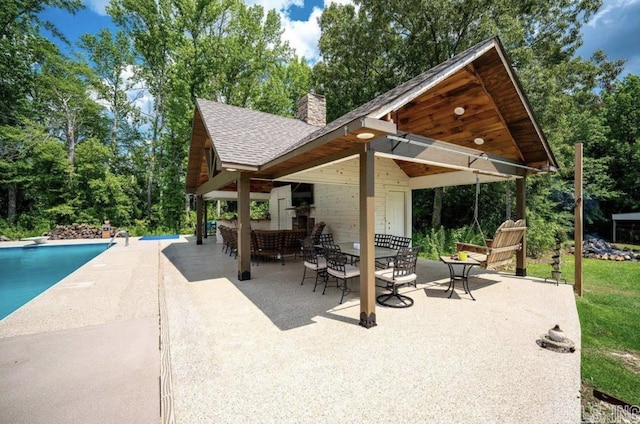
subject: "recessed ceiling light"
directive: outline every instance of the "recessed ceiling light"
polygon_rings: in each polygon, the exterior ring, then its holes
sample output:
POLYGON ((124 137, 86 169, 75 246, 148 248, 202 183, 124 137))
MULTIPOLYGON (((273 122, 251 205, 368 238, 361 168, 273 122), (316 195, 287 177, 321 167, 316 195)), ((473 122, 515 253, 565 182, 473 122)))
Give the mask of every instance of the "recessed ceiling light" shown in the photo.
POLYGON ((370 132, 361 132, 363 133, 359 133, 356 135, 358 139, 365 140, 372 139, 376 135, 370 132))
POLYGON ((459 116, 464 114, 465 112, 465 111, 464 107, 459 106, 454 108, 454 113, 459 116))
POLYGON ((477 137, 479 138, 475 138, 474 141, 475 144, 480 145, 484 144, 484 142, 485 142, 483 138, 477 137))

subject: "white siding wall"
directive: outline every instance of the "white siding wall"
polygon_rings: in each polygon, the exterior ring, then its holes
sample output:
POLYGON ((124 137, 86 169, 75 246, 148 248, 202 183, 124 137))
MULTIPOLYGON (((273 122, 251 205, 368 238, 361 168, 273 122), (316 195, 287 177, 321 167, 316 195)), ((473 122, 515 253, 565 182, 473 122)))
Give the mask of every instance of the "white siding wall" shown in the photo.
MULTIPOLYGON (((326 223, 325 233, 333 233, 337 241, 359 240, 359 159, 357 158, 326 167, 297 174, 291 178, 301 182, 314 183, 314 208, 313 213, 316 223, 322 221, 326 223)), ((388 190, 395 190, 406 191, 406 207, 407 211, 406 224, 406 235, 411 236, 411 198, 409 186, 409 178, 400 169, 393 160, 376 157, 375 166, 376 183, 375 188, 375 232, 380 233, 386 233, 386 194, 388 190)))
MULTIPOLYGON (((275 230, 279 229, 279 213, 278 209, 279 199, 284 199, 283 201, 286 206, 284 207, 292 207, 292 201, 291 186, 286 184, 286 186, 278 187, 271 190, 271 196, 269 201, 270 225, 270 229, 275 230)), ((292 229, 292 219, 288 211, 285 211, 287 224, 284 229, 292 229)))

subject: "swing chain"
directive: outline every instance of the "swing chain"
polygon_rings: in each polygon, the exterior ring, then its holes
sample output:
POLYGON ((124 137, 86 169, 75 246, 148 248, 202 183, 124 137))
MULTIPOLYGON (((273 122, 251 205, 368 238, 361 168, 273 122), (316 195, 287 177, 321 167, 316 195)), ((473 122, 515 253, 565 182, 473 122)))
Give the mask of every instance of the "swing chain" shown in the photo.
POLYGON ((474 217, 474 221, 477 226, 483 241, 485 247, 488 247, 486 243, 486 239, 483 231, 480 225, 478 218, 479 199, 480 189, 480 185, 479 176, 477 172, 476 175, 476 185, 475 200, 474 217))

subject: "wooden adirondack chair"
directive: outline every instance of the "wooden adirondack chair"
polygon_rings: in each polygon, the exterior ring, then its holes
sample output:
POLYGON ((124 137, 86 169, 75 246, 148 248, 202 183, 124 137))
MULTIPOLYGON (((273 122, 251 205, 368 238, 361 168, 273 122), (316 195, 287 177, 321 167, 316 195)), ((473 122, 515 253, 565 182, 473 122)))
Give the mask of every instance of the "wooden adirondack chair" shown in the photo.
POLYGON ((507 220, 496 230, 493 239, 486 239, 486 246, 481 246, 463 243, 456 243, 456 250, 467 252, 469 257, 474 259, 481 263, 481 266, 486 269, 495 269, 510 262, 515 251, 522 249, 522 241, 526 231, 526 225, 525 220, 521 219, 517 221, 507 220))

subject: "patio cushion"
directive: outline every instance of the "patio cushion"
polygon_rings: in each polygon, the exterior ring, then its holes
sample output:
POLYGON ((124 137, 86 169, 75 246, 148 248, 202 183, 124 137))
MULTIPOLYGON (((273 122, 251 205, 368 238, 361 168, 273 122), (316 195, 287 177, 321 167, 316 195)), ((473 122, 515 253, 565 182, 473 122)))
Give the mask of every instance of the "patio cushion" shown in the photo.
POLYGON ((313 263, 305 261, 304 266, 308 268, 316 271, 318 270, 322 270, 327 268, 327 264, 326 259, 322 257, 318 257, 317 260, 318 260, 318 264, 317 265, 313 263))
POLYGON ((375 276, 380 279, 391 283, 400 284, 407 284, 412 282, 416 280, 417 278, 416 274, 414 273, 402 276, 397 276, 394 281, 393 274, 393 268, 386 269, 375 271, 375 276))
POLYGON ((328 269, 328 273, 336 277, 343 278, 350 278, 355 277, 360 275, 360 271, 359 268, 352 265, 346 264, 345 266, 345 270, 344 274, 341 272, 334 270, 330 268, 328 269))

